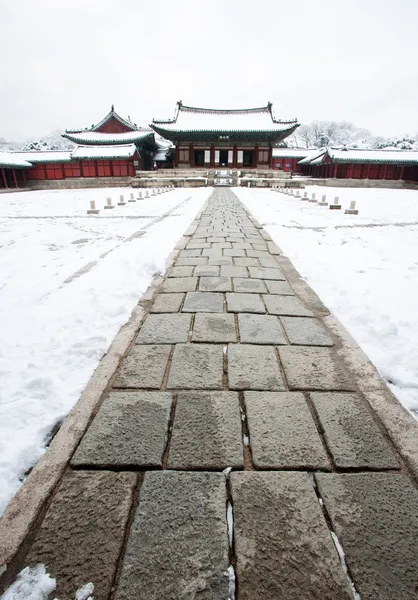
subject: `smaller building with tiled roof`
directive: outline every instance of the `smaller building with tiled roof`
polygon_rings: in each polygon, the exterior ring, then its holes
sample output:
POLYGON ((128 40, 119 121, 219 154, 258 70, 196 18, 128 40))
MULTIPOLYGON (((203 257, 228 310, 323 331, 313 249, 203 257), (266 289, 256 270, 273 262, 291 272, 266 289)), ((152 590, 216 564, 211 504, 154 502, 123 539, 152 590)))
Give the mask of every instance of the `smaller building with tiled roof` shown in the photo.
POLYGON ((112 105, 111 109, 107 115, 96 124, 84 129, 66 129, 63 137, 77 144, 89 146, 109 146, 113 145, 120 146, 125 144, 129 145, 134 144, 136 147, 141 158, 141 169, 151 169, 153 166, 153 156, 158 148, 155 141, 154 131, 150 128, 139 127, 128 118, 123 118, 117 113, 112 105))

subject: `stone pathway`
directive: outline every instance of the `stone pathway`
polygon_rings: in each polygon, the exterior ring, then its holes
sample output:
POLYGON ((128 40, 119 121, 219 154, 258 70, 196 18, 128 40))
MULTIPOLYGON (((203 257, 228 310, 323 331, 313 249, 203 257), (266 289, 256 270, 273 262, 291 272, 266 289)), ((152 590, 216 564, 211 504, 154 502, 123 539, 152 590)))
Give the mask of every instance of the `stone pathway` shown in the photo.
POLYGON ((281 252, 228 188, 216 190, 196 222, 186 232, 187 240, 169 272, 128 354, 122 361, 109 392, 81 442, 33 537, 29 540, 22 565, 44 562, 57 580, 57 597, 72 600, 76 588, 92 580, 95 586, 94 600, 226 600, 235 594, 238 600, 351 600, 410 600, 418 597, 418 492, 380 423, 335 352, 338 341, 295 294, 276 258, 281 252))

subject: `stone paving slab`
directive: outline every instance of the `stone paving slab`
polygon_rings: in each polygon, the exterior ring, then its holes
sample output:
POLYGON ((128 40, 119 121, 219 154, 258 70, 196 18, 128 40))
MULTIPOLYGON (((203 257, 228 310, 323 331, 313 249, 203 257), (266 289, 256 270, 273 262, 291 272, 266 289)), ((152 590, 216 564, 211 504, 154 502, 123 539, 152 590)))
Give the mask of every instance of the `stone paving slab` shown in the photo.
POLYGON ((218 277, 220 274, 220 268, 219 266, 211 265, 204 265, 200 266, 196 266, 193 273, 194 276, 201 276, 218 277))
POLYGON ((113 385, 117 388, 141 388, 160 389, 167 366, 171 350, 171 345, 148 345, 146 346, 134 346, 126 357, 122 360, 120 370, 115 379, 113 385))
POLYGON ((246 344, 228 345, 228 368, 229 388, 237 390, 285 390, 285 387, 274 348, 271 346, 261 346, 246 344))
POLYGON ((151 314, 147 316, 136 340, 136 344, 172 344, 176 343, 187 342, 191 323, 191 316, 183 313, 179 314, 151 314))
POLYGON ((112 392, 102 406, 83 438, 71 462, 75 466, 124 467, 161 467, 167 438, 172 400, 172 394, 165 392, 130 392, 112 392))
POLYGON ((320 346, 333 346, 334 342, 332 336, 325 328, 318 319, 305 317, 281 317, 280 319, 284 327, 287 336, 291 344, 297 345, 320 346))
POLYGON ((168 293, 177 292, 188 292, 193 291, 197 288, 198 277, 182 277, 180 278, 169 278, 164 281, 161 288, 161 292, 170 292, 168 293))
POLYGON ((183 312, 192 312, 194 313, 203 312, 222 313, 224 308, 224 295, 220 293, 202 292, 189 292, 186 297, 183 307, 183 312))
POLYGON ((287 281, 283 281, 265 280, 265 284, 268 290, 269 294, 286 295, 295 295, 295 293, 287 281))
POLYGON ((315 424, 304 397, 300 392, 244 392, 253 461, 255 467, 265 469, 279 469, 296 468, 330 470, 330 464, 315 424))
POLYGON ((228 467, 243 467, 243 453, 240 410, 239 409, 238 394, 233 392, 198 392, 180 392, 178 396, 169 453, 168 468, 188 470, 193 469, 217 469, 222 470, 228 467))
POLYGON ((167 293, 165 294, 161 294, 156 297, 154 302, 149 312, 156 313, 165 313, 178 312, 185 297, 185 293, 167 293))
POLYGON ((330 392, 326 393, 316 393, 310 394, 313 403, 323 430, 326 442, 335 463, 339 468, 356 468, 395 469, 399 468, 399 464, 394 454, 373 419, 363 399, 356 394, 330 392))
POLYGON ((235 319, 233 314, 198 313, 195 317, 192 338, 192 342, 215 342, 219 343, 226 342, 237 342, 237 336, 235 326, 235 319))
POLYGON ((75 590, 91 581, 94 582, 94 600, 107 600, 110 594, 123 542, 132 501, 133 489, 137 480, 137 475, 133 473, 119 473, 104 471, 68 472, 63 478, 30 548, 25 559, 25 565, 34 566, 40 563, 47 565, 48 572, 52 577, 56 577, 56 589, 53 593, 62 600, 74 600, 75 590))
POLYGON ((116 600, 183 600, 197 598, 204 600, 228 600, 228 545, 226 515, 226 488, 223 474, 213 473, 194 473, 164 471, 146 473, 140 496, 140 502, 131 529, 117 593, 116 600))
POLYGON ((238 313, 242 312, 249 313, 266 313, 265 307, 259 295, 254 294, 250 293, 226 293, 227 308, 229 312, 234 312, 238 313))
POLYGON ((262 344, 273 345, 288 344, 278 318, 273 315, 266 315, 250 314, 240 313, 238 317, 240 340, 242 344, 262 344))
POLYGON ((200 277, 199 284, 199 291, 216 292, 227 292, 232 291, 232 281, 230 277, 219 276, 221 277, 200 277))
POLYGON ((294 296, 289 296, 271 294, 269 295, 262 295, 267 308, 268 313, 283 316, 307 316, 313 317, 314 315, 310 310, 305 307, 299 299, 294 296))
POLYGON ((237 556, 237 572, 240 600, 265 600, 269 599, 298 600, 352 600, 352 595, 320 507, 311 481, 306 473, 286 472, 231 472, 231 485, 234 510, 235 552, 237 556))
POLYGON ((316 476, 319 490, 331 519, 333 527, 344 549, 346 560, 362 600, 410 600, 418 596, 418 573, 417 569, 418 555, 418 491, 405 475, 378 473, 357 473, 355 474, 320 474, 316 476))
POLYGON ((292 346, 281 346, 278 350, 287 381, 291 390, 322 390, 327 391, 331 390, 352 391, 356 389, 352 377, 344 367, 342 363, 333 349, 318 347, 292 346))
POLYGON ((171 278, 184 277, 191 277, 193 274, 193 266, 174 266, 169 269, 167 273, 167 276, 171 278))
POLYGON ((250 278, 233 278, 233 286, 235 292, 252 293, 266 293, 267 289, 265 284, 262 280, 250 278))
POLYGON ((176 344, 174 351, 167 385, 169 389, 222 389, 223 385, 223 349, 222 345, 199 344, 176 344))

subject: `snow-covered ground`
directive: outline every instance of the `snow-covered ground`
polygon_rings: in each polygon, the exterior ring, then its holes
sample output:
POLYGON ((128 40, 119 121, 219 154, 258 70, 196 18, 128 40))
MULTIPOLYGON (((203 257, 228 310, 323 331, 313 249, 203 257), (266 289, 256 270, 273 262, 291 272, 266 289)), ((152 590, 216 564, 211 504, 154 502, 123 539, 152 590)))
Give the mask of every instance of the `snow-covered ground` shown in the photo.
POLYGON ((116 204, 121 193, 128 199, 132 190, 128 188, 44 191, 0 194, 0 515, 20 485, 20 481, 29 468, 35 464, 43 453, 48 433, 70 411, 119 329, 129 318, 131 312, 154 275, 164 270, 166 259, 181 236, 210 193, 210 189, 177 189, 155 197, 109 210, 102 209, 109 195, 116 204), (99 216, 87 216, 86 211, 92 198, 102 210, 99 216), (145 228, 145 233, 141 238, 134 235, 145 228))
POLYGON ((274 191, 238 188, 234 190, 251 212, 266 228, 272 237, 323 301, 342 322, 370 358, 400 401, 418 417, 418 191, 362 188, 337 188, 310 186, 306 188, 309 198, 314 191, 317 199, 326 193, 328 201, 339 195, 343 211, 334 211, 274 191), (344 211, 352 200, 356 200, 360 215, 345 215, 344 211))

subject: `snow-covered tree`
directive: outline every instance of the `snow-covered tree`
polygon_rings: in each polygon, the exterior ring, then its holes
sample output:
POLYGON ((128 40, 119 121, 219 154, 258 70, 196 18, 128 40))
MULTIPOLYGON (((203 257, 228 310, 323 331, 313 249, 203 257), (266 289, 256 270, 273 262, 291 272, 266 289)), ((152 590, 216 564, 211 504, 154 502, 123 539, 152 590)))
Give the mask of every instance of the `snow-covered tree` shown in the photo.
POLYGON ((295 133, 305 147, 311 147, 338 146, 363 147, 367 140, 371 135, 369 131, 365 129, 357 127, 351 123, 344 121, 340 122, 332 121, 313 121, 312 123, 301 126, 295 133))

